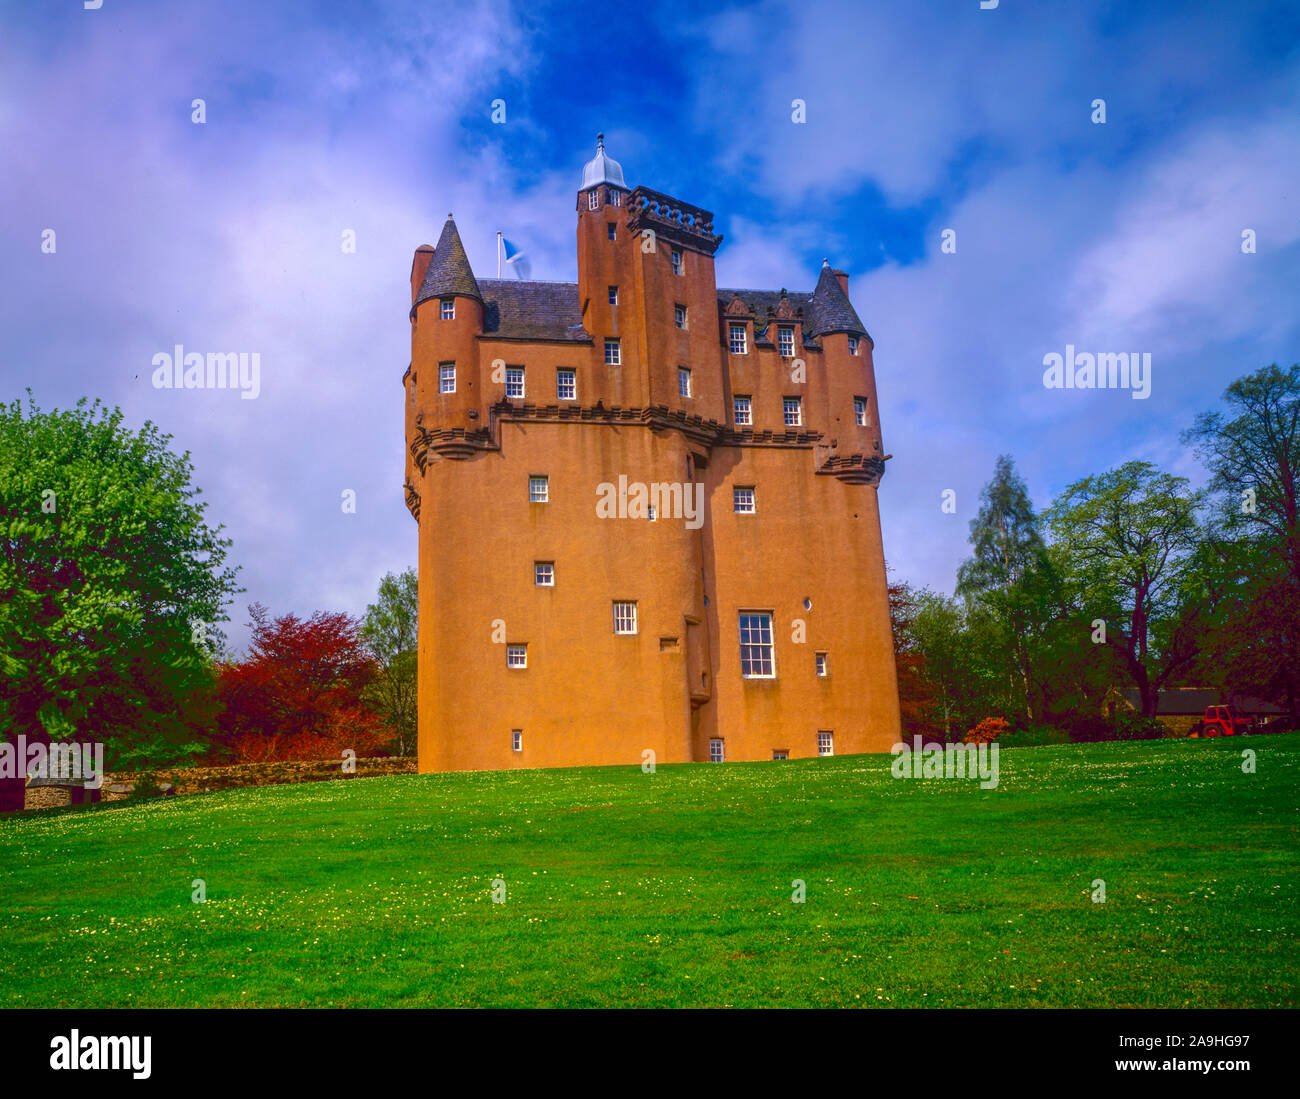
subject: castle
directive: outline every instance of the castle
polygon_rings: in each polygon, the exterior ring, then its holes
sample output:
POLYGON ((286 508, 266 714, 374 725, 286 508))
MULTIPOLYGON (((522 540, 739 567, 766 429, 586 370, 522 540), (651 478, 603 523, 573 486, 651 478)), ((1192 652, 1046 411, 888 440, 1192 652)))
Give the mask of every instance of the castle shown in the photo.
POLYGON ((600 139, 577 192, 577 283, 477 279, 450 215, 435 248, 417 248, 411 273, 411 362, 404 377, 407 505, 419 524, 419 770, 430 771, 660 762, 762 760, 887 751, 899 738, 899 710, 877 492, 884 469, 871 340, 848 298, 848 275, 825 264, 812 292, 718 289, 713 258, 721 242, 710 212, 644 187, 630 188, 600 139))

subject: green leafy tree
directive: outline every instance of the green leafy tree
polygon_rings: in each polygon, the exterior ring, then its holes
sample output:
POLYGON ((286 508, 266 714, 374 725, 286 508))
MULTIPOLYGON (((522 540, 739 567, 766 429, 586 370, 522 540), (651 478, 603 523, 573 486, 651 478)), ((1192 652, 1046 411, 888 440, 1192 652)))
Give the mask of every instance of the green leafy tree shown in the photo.
POLYGON ((363 641, 380 666, 380 674, 372 690, 373 701, 394 735, 396 748, 401 755, 413 754, 416 745, 417 723, 418 580, 415 569, 409 568, 399 574, 387 573, 380 582, 377 602, 367 607, 361 632, 363 641))
MULTIPOLYGON (((233 571, 224 565, 229 542, 206 523, 188 454, 177 456, 168 449, 170 439, 149 422, 137 433, 124 426, 122 412, 82 401, 72 410, 42 412, 29 397, 25 412, 20 401, 0 407, 0 736, 104 742, 109 767, 134 759, 162 765, 199 748, 198 735, 209 716, 204 710, 212 678, 211 654, 223 642, 219 625, 235 588, 233 571)), ((7 788, 10 803, 22 794, 7 788)))
POLYGON ((1078 481, 1067 488, 1046 514, 1053 540, 1053 549, 1071 604, 1062 611, 1081 622, 1103 621, 1105 644, 1112 648, 1139 693, 1143 715, 1155 716, 1159 689, 1192 666, 1197 656, 1198 623, 1190 605, 1195 593, 1194 556, 1202 536, 1197 521, 1200 496, 1190 491, 1186 479, 1163 473, 1147 462, 1133 461, 1106 473, 1078 481))

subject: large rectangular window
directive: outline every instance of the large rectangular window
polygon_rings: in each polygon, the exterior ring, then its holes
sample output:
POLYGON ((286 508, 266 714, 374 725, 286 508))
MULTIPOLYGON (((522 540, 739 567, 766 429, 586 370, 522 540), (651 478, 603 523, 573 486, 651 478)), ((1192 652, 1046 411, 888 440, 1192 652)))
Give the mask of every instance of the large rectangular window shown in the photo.
POLYGON ((556 377, 556 384, 557 400, 576 400, 576 370, 571 368, 557 368, 556 377))
POLYGON ((606 365, 621 365, 621 351, 619 338, 606 338, 604 342, 604 360, 606 365))
POLYGON ((730 323, 729 328, 729 351, 733 354, 747 354, 747 340, 746 327, 744 323, 730 323))
POLYGON ((771 678, 775 677, 774 664, 774 653, 771 612, 740 612, 739 619, 741 672, 744 678, 771 678))
POLYGON ((525 395, 525 371, 523 367, 506 366, 506 398, 511 399, 522 399, 525 395))
POLYGON ((789 358, 794 356, 795 347, 794 332, 794 328, 790 326, 778 326, 778 344, 779 354, 783 357, 789 358))
POLYGON ((635 602, 615 602, 613 606, 614 634, 632 635, 637 633, 637 615, 635 602))
POLYGON ((734 420, 736 426, 752 426, 752 404, 751 397, 746 395, 736 395, 733 402, 734 420))
POLYGON ((784 425, 788 427, 801 426, 802 420, 801 397, 784 397, 783 404, 784 425))
POLYGON ((456 390, 456 372, 454 363, 439 363, 439 394, 453 394, 456 390))

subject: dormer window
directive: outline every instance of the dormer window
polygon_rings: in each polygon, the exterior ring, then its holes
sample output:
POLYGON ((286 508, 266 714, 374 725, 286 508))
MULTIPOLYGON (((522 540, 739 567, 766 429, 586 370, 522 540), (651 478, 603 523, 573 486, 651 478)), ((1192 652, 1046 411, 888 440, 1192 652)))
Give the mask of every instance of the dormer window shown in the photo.
POLYGON ((440 303, 440 319, 445 320, 455 320, 455 298, 443 298, 440 303))
POLYGON ((599 200, 598 189, 593 189, 588 192, 589 196, 589 210, 595 210, 599 208, 599 200))
POLYGON ((778 326, 778 343, 779 353, 782 357, 793 358, 795 349, 794 330, 793 326, 778 326))
POLYGON ((744 323, 730 323, 728 327, 729 333, 729 350, 731 354, 747 354, 747 340, 746 327, 744 323))

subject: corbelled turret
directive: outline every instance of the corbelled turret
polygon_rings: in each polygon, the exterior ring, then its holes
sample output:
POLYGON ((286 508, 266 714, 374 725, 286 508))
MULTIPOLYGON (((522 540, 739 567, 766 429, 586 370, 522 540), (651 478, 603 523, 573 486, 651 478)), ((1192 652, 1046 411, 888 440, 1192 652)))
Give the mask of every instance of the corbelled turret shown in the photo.
POLYGON ((482 302, 481 294, 452 215, 449 214, 412 309, 429 299, 463 296, 482 302))

